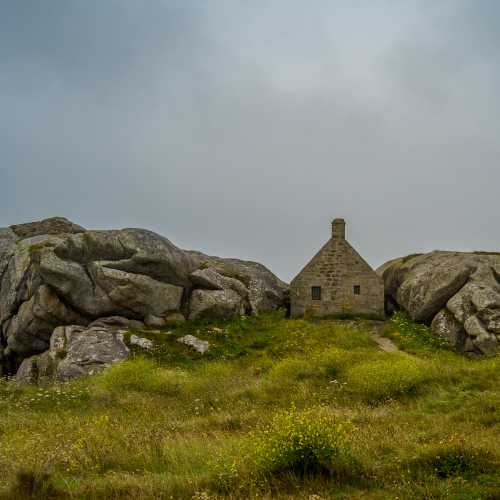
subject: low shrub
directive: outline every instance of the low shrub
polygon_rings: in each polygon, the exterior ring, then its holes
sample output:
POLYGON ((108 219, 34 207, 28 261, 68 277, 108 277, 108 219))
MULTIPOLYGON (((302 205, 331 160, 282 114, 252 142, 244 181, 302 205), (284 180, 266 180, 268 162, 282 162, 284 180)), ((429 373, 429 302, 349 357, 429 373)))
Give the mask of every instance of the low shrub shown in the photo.
POLYGON ((248 458, 256 476, 271 476, 284 473, 292 473, 300 476, 309 475, 324 474, 342 479, 351 478, 359 473, 359 463, 352 454, 346 438, 346 424, 340 423, 330 414, 316 410, 310 410, 299 412, 294 408, 288 411, 275 414, 269 426, 252 436, 253 444, 248 458))
POLYGON ((325 482, 332 480, 337 484, 352 484, 363 476, 363 470, 359 461, 352 451, 348 439, 349 424, 339 422, 326 408, 318 407, 300 411, 293 406, 290 410, 276 412, 268 425, 250 433, 240 441, 233 443, 238 449, 230 450, 226 447, 225 452, 217 454, 211 463, 213 488, 222 493, 231 495, 237 492, 236 498, 268 498, 267 494, 272 490, 283 491, 288 488, 299 487, 311 481, 325 482))

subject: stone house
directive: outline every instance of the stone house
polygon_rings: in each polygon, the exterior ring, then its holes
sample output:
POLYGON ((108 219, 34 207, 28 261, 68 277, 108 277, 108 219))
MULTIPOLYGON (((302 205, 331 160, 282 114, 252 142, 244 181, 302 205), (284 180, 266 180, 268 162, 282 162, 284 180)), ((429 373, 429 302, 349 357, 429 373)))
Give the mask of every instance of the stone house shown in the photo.
POLYGON ((332 234, 330 239, 292 281, 290 287, 291 317, 297 317, 307 313, 316 316, 332 316, 344 314, 363 315, 377 317, 384 317, 384 282, 369 265, 345 239, 345 220, 336 218, 332 223, 332 234))

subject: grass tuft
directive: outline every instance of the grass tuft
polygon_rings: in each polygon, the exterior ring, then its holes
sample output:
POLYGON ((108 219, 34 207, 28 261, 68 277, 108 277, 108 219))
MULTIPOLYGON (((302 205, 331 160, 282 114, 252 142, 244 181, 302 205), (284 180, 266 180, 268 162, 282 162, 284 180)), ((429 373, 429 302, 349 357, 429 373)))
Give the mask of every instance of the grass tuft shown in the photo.
POLYGON ((124 391, 131 391, 155 393, 172 396, 178 394, 183 376, 182 372, 178 370, 170 370, 159 366, 154 360, 143 358, 136 358, 133 360, 127 360, 121 363, 113 365, 100 376, 97 381, 98 386, 112 393, 124 391))
POLYGON ((345 374, 346 380, 346 390, 350 395, 360 397, 365 403, 379 403, 407 396, 414 396, 423 389, 426 384, 432 380, 432 371, 425 361, 409 356, 403 353, 379 355, 378 359, 357 364, 347 369, 345 374))
POLYGON ((426 474, 430 473, 442 478, 447 478, 457 476, 468 478, 492 472, 498 468, 500 464, 498 457, 488 450, 462 443, 450 443, 444 444, 432 445, 428 447, 417 457, 410 464, 410 468, 417 474, 426 474))

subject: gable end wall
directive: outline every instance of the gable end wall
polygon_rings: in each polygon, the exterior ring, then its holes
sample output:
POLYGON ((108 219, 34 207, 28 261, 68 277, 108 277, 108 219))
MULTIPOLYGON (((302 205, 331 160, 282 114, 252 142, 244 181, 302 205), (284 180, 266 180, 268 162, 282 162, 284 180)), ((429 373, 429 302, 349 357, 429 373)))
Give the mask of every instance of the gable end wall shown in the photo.
POLYGON ((357 314, 383 316, 384 312, 384 286, 382 280, 345 239, 331 239, 323 247, 294 279, 291 284, 291 316, 295 317, 310 313, 316 316, 327 316, 339 314, 357 314), (320 286, 322 291, 321 300, 312 300, 311 291, 312 286, 320 286), (361 295, 354 295, 354 285, 361 286, 361 295))

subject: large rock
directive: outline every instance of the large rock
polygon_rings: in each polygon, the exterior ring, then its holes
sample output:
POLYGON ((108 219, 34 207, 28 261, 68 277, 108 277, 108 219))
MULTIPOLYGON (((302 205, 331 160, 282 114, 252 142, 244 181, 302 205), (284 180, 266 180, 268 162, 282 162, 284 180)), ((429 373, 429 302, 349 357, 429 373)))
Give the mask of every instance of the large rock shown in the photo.
POLYGON ((455 318, 451 312, 446 309, 442 309, 434 318, 432 322, 432 331, 453 346, 463 350, 465 346, 466 332, 463 325, 455 318))
MULTIPOLYGON (((165 238, 150 231, 139 229, 101 231, 87 230, 63 218, 53 218, 27 224, 22 224, 0 229, 0 371, 17 365, 20 359, 35 357, 22 366, 28 380, 36 370, 41 371, 39 354, 49 348, 49 338, 54 327, 72 325, 93 325, 84 329, 92 340, 98 342, 95 328, 116 333, 125 322, 129 328, 139 328, 145 325, 163 325, 176 319, 208 317, 223 318, 244 313, 256 314, 277 309, 286 305, 288 287, 264 266, 254 262, 207 256, 198 252, 182 250, 165 238)), ((497 320, 492 316, 489 321, 493 323, 497 320)))
POLYGON ((241 296, 233 290, 228 289, 224 290, 203 290, 197 289, 193 291, 190 302, 189 320, 205 318, 228 318, 232 316, 245 313, 245 303, 241 296))
POLYGON ((55 371, 56 378, 64 381, 82 375, 87 375, 97 373, 110 365, 127 358, 129 354, 129 350, 124 342, 123 333, 99 327, 86 328, 75 326, 57 328, 52 335, 50 351, 56 356, 61 352, 63 356, 55 371))
POLYGON ((106 267, 126 272, 149 276, 159 281, 180 286, 187 286, 191 284, 187 275, 197 267, 190 255, 177 247, 167 239, 153 232, 141 229, 124 229, 117 231, 88 231, 82 234, 77 234, 66 237, 63 243, 55 249, 56 255, 62 259, 69 260, 85 265, 91 262, 106 261, 106 267))
POLYGON ((19 385, 34 384, 43 381, 51 381, 54 379, 57 366, 57 357, 50 351, 46 351, 39 355, 35 355, 24 359, 19 368, 16 374, 16 381, 19 385))
POLYGON ((39 382, 44 379, 65 381, 83 375, 89 375, 98 373, 107 367, 128 357, 129 350, 124 341, 123 331, 95 326, 91 327, 73 325, 59 327, 54 330, 50 339, 50 349, 41 354, 24 359, 16 374, 16 381, 20 384, 39 382))
POLYGON ((18 238, 12 230, 8 228, 0 228, 0 283, 3 276, 4 272, 8 265, 11 258, 14 253, 16 246, 16 242, 18 238))
MULTIPOLYGON (((195 268, 192 259, 166 239, 149 231, 128 229, 120 231, 88 231, 84 233, 73 234, 36 246, 31 245, 31 251, 14 258, 11 265, 15 279, 21 283, 31 265, 35 269, 38 280, 48 285, 74 309, 91 318, 117 315, 142 319, 149 314, 160 316, 180 309, 184 288, 182 284, 190 286, 189 273, 195 268)), ((11 297, 6 297, 4 308, 0 299, 0 311, 5 310, 5 318, 18 307, 18 286, 11 286, 11 297)))
POLYGON ((16 242, 5 265, 1 278, 0 285, 0 322, 2 323, 16 312, 22 302, 30 299, 42 281, 41 277, 34 260, 35 253, 46 246, 54 246, 61 241, 60 237, 54 236, 37 236, 16 242))
POLYGON ((248 298, 249 292, 245 285, 239 280, 231 277, 227 277, 221 274, 212 268, 205 268, 203 269, 199 269, 190 274, 191 282, 196 286, 211 290, 221 290, 228 289, 233 290, 239 294, 243 298, 248 298))
POLYGON ((458 349, 485 355, 494 355, 500 335, 500 254, 480 252, 468 253, 435 251, 428 254, 415 255, 393 260, 380 267, 377 271, 384 279, 386 298, 386 304, 395 304, 409 313, 412 319, 430 324, 435 333, 445 338, 458 349))
POLYGON ((198 269, 210 268, 225 277, 235 279, 243 283, 248 290, 248 301, 251 314, 257 314, 272 311, 284 307, 287 303, 289 296, 289 287, 265 267, 261 264, 256 262, 210 256, 194 251, 188 251, 197 265, 198 269))
POLYGON ((112 316, 110 317, 104 317, 94 321, 87 326, 91 327, 96 326, 111 329, 117 329, 126 330, 130 328, 133 329, 142 329, 146 326, 143 322, 119 316, 112 316))
POLYGON ((10 226, 10 228, 19 238, 27 238, 39 235, 46 235, 70 233, 80 233, 85 231, 85 228, 73 223, 64 217, 53 217, 38 221, 10 226))
POLYGON ((89 323, 87 319, 66 306, 48 285, 41 285, 30 299, 22 303, 17 312, 8 323, 5 334, 9 350, 19 353, 26 353, 41 352, 48 349, 50 337, 55 327, 68 324, 84 324, 89 323))
POLYGON ((101 288, 92 274, 88 265, 58 257, 53 249, 48 248, 41 251, 37 257, 38 263, 38 271, 44 283, 50 286, 72 306, 92 318, 116 315, 125 315, 125 311, 111 300, 107 293, 101 288))
POLYGON ((144 318, 148 315, 163 316, 170 312, 180 310, 183 291, 183 287, 162 282, 145 275, 131 273, 107 267, 107 262, 95 263, 93 273, 96 282, 107 295, 113 304, 119 306, 122 310, 129 311, 129 315, 144 318))

